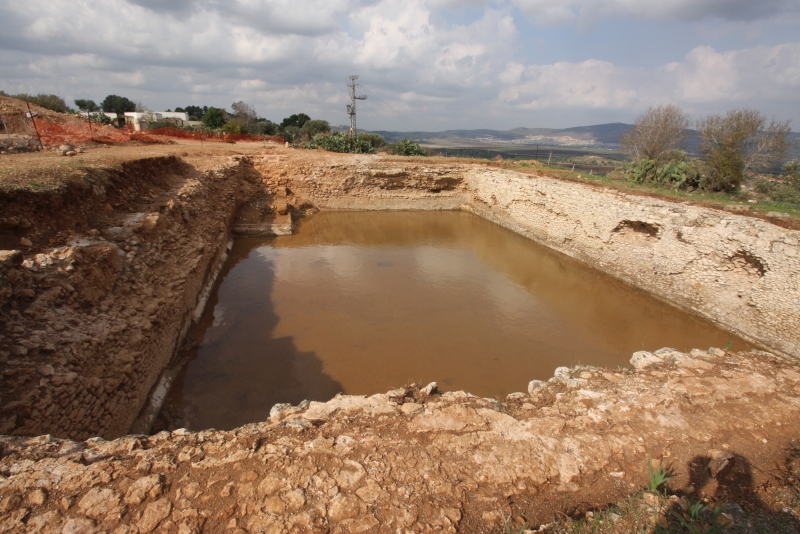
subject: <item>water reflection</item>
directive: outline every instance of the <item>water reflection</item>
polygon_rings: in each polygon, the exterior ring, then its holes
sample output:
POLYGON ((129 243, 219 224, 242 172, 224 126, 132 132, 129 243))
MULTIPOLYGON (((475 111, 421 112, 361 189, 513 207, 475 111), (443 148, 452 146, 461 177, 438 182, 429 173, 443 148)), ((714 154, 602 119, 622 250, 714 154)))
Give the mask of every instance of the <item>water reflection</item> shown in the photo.
POLYGON ((271 239, 247 238, 236 241, 230 262, 200 324, 191 334, 200 344, 186 354, 191 360, 171 394, 160 424, 167 426, 231 428, 244 423, 265 419, 273 403, 328 399, 336 393, 365 394, 384 391, 407 383, 436 381, 447 389, 463 389, 482 396, 497 396, 525 389, 528 380, 549 378, 556 366, 580 363, 602 366, 625 364, 633 351, 668 346, 684 349, 732 344, 739 350, 750 348, 743 340, 596 271, 475 216, 460 212, 325 212, 299 221, 296 235, 271 239))

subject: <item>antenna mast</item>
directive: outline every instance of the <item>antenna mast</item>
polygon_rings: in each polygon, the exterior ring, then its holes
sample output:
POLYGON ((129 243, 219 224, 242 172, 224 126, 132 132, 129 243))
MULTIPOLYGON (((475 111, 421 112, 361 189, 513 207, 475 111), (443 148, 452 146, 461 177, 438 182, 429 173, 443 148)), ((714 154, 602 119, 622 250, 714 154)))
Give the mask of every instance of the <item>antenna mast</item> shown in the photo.
POLYGON ((367 100, 367 95, 356 95, 356 88, 359 85, 355 83, 359 76, 357 75, 352 75, 349 77, 350 81, 348 84, 350 94, 351 104, 347 105, 347 113, 350 117, 350 135, 354 135, 357 133, 356 122, 356 100, 367 100))

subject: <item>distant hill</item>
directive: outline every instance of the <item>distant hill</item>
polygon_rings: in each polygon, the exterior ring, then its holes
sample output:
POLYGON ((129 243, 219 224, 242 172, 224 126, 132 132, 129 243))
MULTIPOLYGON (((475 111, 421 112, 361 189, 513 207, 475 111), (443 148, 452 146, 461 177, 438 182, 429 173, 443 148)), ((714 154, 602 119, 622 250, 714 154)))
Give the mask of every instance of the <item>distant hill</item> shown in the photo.
POLYGON ((486 129, 464 130, 449 130, 437 132, 416 131, 412 132, 376 131, 389 142, 395 142, 404 138, 409 138, 429 146, 463 146, 534 145, 609 148, 618 148, 620 136, 632 126, 622 123, 605 124, 560 129, 542 128, 517 128, 506 131, 486 129))
MULTIPOLYGON (((436 132, 420 131, 401 132, 393 131, 373 131, 384 137, 389 144, 405 138, 411 139, 431 148, 486 148, 502 146, 540 146, 586 148, 597 148, 620 149, 620 137, 633 125, 622 123, 609 123, 560 129, 540 128, 517 128, 506 131, 486 129, 462 130, 449 130, 436 132)), ((698 138, 698 131, 689 129, 685 150, 691 154, 697 154, 698 138)), ((797 141, 788 159, 800 157, 800 133, 794 132, 790 136, 797 141)))

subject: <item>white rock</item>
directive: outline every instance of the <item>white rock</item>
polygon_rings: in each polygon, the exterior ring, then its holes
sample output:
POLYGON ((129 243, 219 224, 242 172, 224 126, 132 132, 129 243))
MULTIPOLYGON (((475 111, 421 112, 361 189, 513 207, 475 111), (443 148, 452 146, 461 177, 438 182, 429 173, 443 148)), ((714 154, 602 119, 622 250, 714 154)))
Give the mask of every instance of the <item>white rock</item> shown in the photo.
POLYGON ((438 389, 438 385, 437 382, 431 382, 426 386, 419 391, 425 395, 431 395, 435 393, 438 389))
POLYGON ((570 375, 570 372, 568 367, 557 367, 554 372, 554 376, 555 378, 564 380, 569 379, 570 375))
POLYGON ((546 386, 546 382, 539 380, 533 380, 529 382, 528 387, 528 393, 532 395, 535 392, 540 389, 546 386))
POLYGON ((630 360, 630 364, 637 369, 642 369, 654 364, 662 363, 663 359, 659 357, 650 352, 646 351, 636 351, 632 356, 630 360))

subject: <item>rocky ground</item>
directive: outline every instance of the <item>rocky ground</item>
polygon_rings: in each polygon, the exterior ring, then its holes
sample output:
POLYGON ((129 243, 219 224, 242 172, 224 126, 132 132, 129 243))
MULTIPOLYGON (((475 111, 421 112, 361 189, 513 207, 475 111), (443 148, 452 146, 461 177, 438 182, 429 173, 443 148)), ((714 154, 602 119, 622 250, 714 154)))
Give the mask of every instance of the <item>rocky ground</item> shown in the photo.
POLYGON ((340 396, 328 402, 274 407, 270 421, 227 432, 163 432, 153 436, 129 436, 112 441, 93 439, 80 443, 46 437, 1 439, 0 528, 19 532, 490 532, 578 528, 585 523, 568 525, 558 517, 598 517, 616 531, 633 531, 637 521, 652 529, 666 524, 696 501, 727 504, 717 518, 744 532, 772 526, 793 533, 799 528, 797 495, 780 505, 764 496, 782 480, 786 490, 796 464, 786 449, 799 430, 800 367, 765 353, 730 353, 717 349, 686 354, 665 348, 655 353, 634 353, 632 369, 560 368, 549 382, 532 382, 527 393, 512 394, 503 402, 413 386, 368 397, 340 396), (666 483, 673 496, 648 493, 640 497, 645 509, 599 512, 649 484, 648 462, 653 470, 663 466, 673 478, 666 483))

